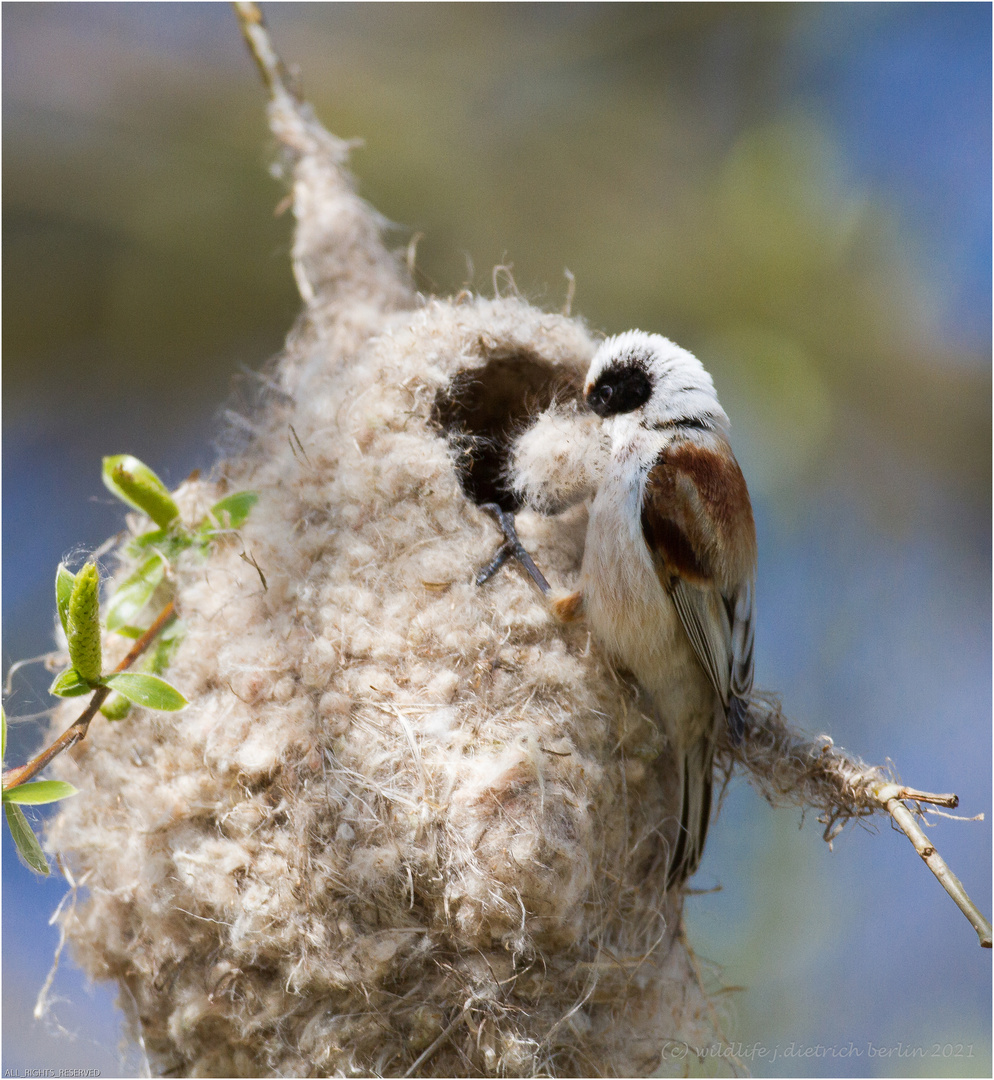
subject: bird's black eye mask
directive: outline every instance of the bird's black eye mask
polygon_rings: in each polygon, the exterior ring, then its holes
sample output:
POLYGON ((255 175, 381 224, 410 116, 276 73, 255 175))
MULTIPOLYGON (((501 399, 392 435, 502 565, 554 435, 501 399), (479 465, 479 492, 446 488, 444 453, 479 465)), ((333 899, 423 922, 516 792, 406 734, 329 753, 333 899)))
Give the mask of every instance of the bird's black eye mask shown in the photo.
POLYGON ((610 364, 602 373, 586 396, 586 402, 593 411, 602 417, 632 412, 647 403, 652 394, 653 384, 650 375, 640 364, 629 362, 610 364))

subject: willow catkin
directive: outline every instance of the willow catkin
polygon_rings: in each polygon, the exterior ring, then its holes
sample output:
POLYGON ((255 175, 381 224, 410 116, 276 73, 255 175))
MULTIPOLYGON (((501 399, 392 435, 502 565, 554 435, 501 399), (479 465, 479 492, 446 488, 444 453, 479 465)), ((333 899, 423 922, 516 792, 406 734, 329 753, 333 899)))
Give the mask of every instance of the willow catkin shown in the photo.
POLYGON ((73 583, 66 611, 66 632, 70 662, 81 678, 87 682, 95 682, 101 676, 101 650, 99 592, 99 574, 95 564, 89 561, 78 572, 73 583))

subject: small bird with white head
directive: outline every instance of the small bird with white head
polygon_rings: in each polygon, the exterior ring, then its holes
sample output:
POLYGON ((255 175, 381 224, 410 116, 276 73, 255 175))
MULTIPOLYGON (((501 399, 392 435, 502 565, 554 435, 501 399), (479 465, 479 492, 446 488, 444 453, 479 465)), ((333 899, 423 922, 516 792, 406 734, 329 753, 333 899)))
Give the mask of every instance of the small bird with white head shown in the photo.
MULTIPOLYGON (((668 863, 668 884, 680 886, 698 867, 710 821, 715 747, 721 724, 728 723, 733 738, 741 738, 753 683, 753 622, 756 561, 755 527, 746 483, 728 442, 729 421, 717 398, 711 377, 693 355, 660 335, 630 331, 605 340, 594 355, 583 390, 586 403, 601 419, 611 447, 591 505, 578 589, 566 596, 552 592, 540 574, 536 577, 559 617, 568 620, 584 615, 603 649, 617 665, 631 672, 646 695, 676 759, 681 776, 680 827, 668 863)), ((513 524, 507 514, 501 523, 512 542, 513 524)))

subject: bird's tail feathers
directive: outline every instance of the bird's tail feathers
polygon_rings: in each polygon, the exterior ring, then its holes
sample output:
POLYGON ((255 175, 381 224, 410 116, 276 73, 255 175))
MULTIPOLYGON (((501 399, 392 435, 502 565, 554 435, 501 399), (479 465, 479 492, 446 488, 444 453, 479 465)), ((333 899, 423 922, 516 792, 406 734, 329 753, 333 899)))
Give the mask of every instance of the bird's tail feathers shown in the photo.
POLYGON ((703 736, 690 746, 683 755, 680 827, 669 864, 667 879, 667 889, 679 887, 695 872, 701 860, 710 820, 712 803, 715 742, 711 734, 703 736))

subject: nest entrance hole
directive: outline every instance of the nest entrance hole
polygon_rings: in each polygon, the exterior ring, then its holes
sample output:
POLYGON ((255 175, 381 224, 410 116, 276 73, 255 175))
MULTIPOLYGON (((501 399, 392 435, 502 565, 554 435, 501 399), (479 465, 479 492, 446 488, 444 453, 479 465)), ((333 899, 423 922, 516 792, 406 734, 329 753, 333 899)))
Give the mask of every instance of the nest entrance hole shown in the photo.
POLYGON ((456 469, 464 493, 476 504, 495 503, 507 512, 515 512, 522 507, 509 482, 510 453, 513 442, 551 402, 579 398, 581 390, 579 375, 527 351, 490 352, 483 366, 459 370, 446 387, 437 393, 432 417, 457 452, 456 469))

